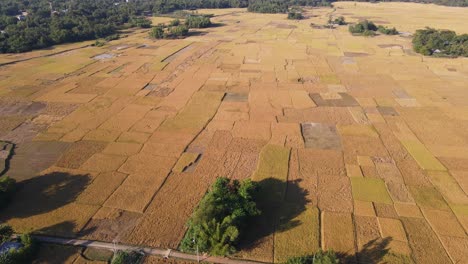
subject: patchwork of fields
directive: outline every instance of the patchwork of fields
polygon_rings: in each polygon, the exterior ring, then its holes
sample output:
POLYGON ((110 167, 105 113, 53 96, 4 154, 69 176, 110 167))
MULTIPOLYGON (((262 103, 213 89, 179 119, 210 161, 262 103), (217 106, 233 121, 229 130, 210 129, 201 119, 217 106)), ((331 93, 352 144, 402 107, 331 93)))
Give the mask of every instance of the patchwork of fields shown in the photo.
MULTIPOLYGON (((344 26, 334 29, 312 28, 309 23, 325 24, 332 9, 307 9, 306 20, 290 21, 283 15, 248 14, 245 9, 203 10, 198 12, 215 14, 216 27, 200 30, 185 39, 152 41, 145 30, 128 31, 127 36, 102 47, 85 46, 90 43, 69 44, 52 49, 17 55, 0 55, 0 64, 23 60, 0 67, 0 140, 15 143, 14 153, 7 165, 7 174, 22 184, 17 196, 0 217, 19 231, 176 249, 184 234, 186 221, 211 184, 220 176, 259 181, 262 188, 259 204, 262 213, 242 243, 243 249, 234 257, 267 262, 282 262, 288 257, 311 253, 321 248, 336 250, 347 262, 374 263, 408 263, 411 259, 417 263, 462 263, 468 254, 468 62, 467 58, 445 59, 423 57, 411 51, 411 38, 396 36, 352 37, 344 26)), ((342 15, 349 21, 365 18, 409 33, 426 25, 466 33, 468 29, 461 21, 468 16, 468 9, 412 4, 337 3, 334 15, 342 15)))

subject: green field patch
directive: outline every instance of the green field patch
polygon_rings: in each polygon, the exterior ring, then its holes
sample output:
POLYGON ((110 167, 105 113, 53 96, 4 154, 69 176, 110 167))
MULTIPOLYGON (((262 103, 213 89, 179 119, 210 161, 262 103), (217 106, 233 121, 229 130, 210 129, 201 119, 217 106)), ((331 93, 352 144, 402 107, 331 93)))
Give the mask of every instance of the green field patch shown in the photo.
POLYGON ((430 208, 444 210, 449 210, 449 208, 446 202, 441 194, 435 188, 431 187, 423 187, 409 186, 410 191, 414 198, 417 204, 421 207, 426 208, 430 208))
POLYGON ((390 204, 393 202, 389 195, 385 184, 383 180, 373 178, 351 177, 352 192, 354 199, 362 201, 375 202, 390 204))
POLYGON ((427 170, 446 171, 446 169, 427 149, 421 142, 412 140, 402 140, 401 142, 414 159, 416 160, 420 167, 427 170))

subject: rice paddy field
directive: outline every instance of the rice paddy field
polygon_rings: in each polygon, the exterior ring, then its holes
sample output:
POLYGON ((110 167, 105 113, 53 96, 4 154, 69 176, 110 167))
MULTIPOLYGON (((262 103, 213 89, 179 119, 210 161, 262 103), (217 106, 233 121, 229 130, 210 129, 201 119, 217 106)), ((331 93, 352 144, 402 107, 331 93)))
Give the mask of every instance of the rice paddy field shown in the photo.
MULTIPOLYGON (((198 10, 199 13, 212 14, 216 27, 200 30, 183 39, 155 41, 148 38, 148 30, 136 29, 126 32, 124 37, 98 48, 84 43, 71 44, 23 54, 0 55, 0 138, 3 146, 15 145, 5 173, 22 185, 10 206, 3 210, 0 219, 13 226, 16 231, 165 248, 177 249, 186 229, 185 224, 200 200, 217 177, 256 180, 261 186, 258 204, 263 213, 249 229, 235 258, 280 264, 289 257, 312 253, 320 248, 336 250, 345 263, 468 263, 468 60, 424 57, 412 51, 411 38, 400 36, 380 36, 369 38, 350 35, 346 26, 330 29, 310 26, 325 24, 329 16, 343 16, 350 22, 366 18, 408 33, 427 26, 467 33, 468 9, 405 3, 369 3, 337 2, 333 8, 306 9, 306 19, 299 21, 287 20, 285 14, 270 15, 249 13, 244 9, 198 10)), ((70 261, 83 261, 70 249, 70 261)), ((167 18, 153 18, 158 22, 167 22, 167 18)))

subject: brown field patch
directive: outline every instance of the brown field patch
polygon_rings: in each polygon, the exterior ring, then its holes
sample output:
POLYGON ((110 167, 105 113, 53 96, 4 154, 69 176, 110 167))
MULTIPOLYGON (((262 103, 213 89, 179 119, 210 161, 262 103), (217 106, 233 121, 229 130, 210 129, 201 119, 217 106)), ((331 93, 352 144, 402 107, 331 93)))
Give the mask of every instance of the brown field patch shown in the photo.
POLYGON ((451 261, 448 256, 443 247, 430 227, 424 219, 414 218, 407 218, 403 217, 405 218, 401 218, 406 231, 410 246, 411 246, 413 254, 412 255, 416 262, 427 263, 450 263, 451 261))
POLYGON ((57 162, 56 165, 57 166, 66 168, 77 169, 93 155, 102 151, 106 147, 107 143, 98 141, 77 141, 79 142, 72 143, 68 150, 63 154, 57 162))

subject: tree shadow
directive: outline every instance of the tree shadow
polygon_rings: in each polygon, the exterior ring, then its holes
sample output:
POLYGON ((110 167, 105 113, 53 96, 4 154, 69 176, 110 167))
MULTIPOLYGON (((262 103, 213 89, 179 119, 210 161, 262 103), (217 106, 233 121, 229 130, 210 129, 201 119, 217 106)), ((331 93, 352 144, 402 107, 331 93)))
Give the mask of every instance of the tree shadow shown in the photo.
POLYGON ((38 176, 18 183, 18 188, 16 193, 12 198, 11 203, 1 212, 0 221, 5 221, 12 218, 26 218, 32 216, 49 212, 75 201, 80 194, 88 185, 91 181, 92 177, 87 174, 71 174, 64 172, 53 172, 38 176))
POLYGON ((84 228, 77 232, 77 226, 75 222, 71 221, 64 221, 53 225, 34 230, 34 234, 37 235, 50 236, 75 237, 82 237, 90 234, 94 232, 96 229, 95 227, 88 228, 84 228))
POLYGON ((340 263, 358 263, 363 264, 380 263, 389 252, 389 245, 392 240, 391 236, 384 238, 374 239, 363 245, 361 250, 360 250, 354 254, 349 254, 341 252, 338 252, 337 255, 340 260, 340 263))
POLYGON ((200 31, 189 31, 186 37, 199 36, 203 36, 209 33, 210 32, 200 31))
POLYGON ((218 23, 213 23, 208 27, 211 28, 216 28, 226 26, 226 25, 225 23, 217 22, 218 23))
POLYGON ((259 190, 254 198, 262 215, 255 217, 246 225, 245 236, 241 238, 239 245, 240 250, 248 250, 257 246, 265 238, 276 232, 283 232, 289 230, 302 224, 300 220, 294 219, 306 210, 306 206, 310 201, 307 199, 308 191, 299 186, 300 180, 289 181, 285 182, 274 178, 268 178, 258 182, 259 190))

